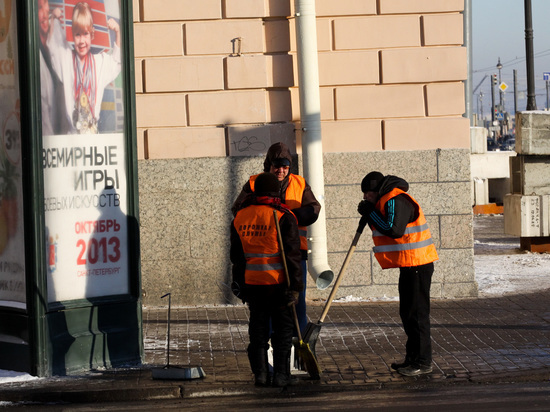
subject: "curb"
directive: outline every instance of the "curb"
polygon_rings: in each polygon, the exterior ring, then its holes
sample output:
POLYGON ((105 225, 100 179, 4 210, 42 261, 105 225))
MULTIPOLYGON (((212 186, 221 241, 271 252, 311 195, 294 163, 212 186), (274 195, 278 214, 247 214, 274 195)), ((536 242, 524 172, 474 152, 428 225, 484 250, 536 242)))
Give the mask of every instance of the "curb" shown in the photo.
POLYGON ((308 381, 298 382, 286 388, 257 388, 251 383, 226 383, 186 384, 185 381, 162 382, 155 384, 147 379, 100 379, 94 383, 92 379, 86 379, 75 382, 66 383, 62 381, 40 385, 33 383, 13 388, 0 389, 0 400, 5 402, 66 403, 72 404, 161 400, 195 398, 229 397, 234 396, 268 396, 280 393, 289 395, 294 394, 337 393, 355 391, 391 390, 406 387, 413 389, 490 384, 537 382, 550 382, 550 367, 536 370, 512 372, 464 378, 433 379, 429 374, 400 381, 374 383, 332 384, 319 383, 308 381))

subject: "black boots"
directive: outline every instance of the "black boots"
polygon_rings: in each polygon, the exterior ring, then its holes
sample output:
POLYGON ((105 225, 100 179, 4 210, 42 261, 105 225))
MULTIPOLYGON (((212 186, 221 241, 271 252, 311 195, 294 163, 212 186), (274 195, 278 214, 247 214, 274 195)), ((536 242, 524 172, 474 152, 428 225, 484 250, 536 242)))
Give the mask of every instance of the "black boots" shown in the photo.
POLYGON ((267 350, 263 349, 251 349, 249 345, 248 350, 248 356, 252 371, 255 377, 255 386, 261 386, 259 387, 269 386, 271 383, 269 372, 268 359, 267 354, 267 350))
POLYGON ((273 387, 285 387, 291 384, 290 363, 290 359, 291 351, 285 351, 281 353, 274 350, 273 369, 274 373, 273 380, 273 387))

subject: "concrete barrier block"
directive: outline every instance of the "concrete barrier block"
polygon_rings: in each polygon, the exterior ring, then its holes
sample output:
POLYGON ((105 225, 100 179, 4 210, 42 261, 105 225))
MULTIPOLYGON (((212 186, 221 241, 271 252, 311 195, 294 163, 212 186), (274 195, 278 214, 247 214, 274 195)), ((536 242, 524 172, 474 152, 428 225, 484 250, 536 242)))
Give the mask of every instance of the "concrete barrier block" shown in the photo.
POLYGON ((519 155, 510 159, 511 189, 511 193, 527 195, 550 195, 550 156, 535 156, 519 155))
POLYGON ((509 194, 504 197, 504 230, 506 234, 523 237, 536 237, 547 236, 550 232, 549 221, 550 207, 550 195, 538 196, 529 196, 517 194, 509 194))
POLYGON ((516 113, 516 144, 515 149, 518 154, 535 155, 550 155, 550 112, 542 111, 526 111, 516 113))
POLYGON ((482 154, 487 152, 487 140, 488 130, 483 127, 471 127, 470 129, 471 149, 471 153, 482 154))

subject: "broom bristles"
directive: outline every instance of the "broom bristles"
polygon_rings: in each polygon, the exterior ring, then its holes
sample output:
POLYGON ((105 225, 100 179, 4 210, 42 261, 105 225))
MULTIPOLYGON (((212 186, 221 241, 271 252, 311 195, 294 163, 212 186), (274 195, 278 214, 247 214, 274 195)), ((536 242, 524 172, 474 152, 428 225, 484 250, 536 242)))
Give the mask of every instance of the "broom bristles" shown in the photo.
POLYGON ((309 374, 312 378, 316 379, 320 378, 321 370, 317 361, 308 344, 300 341, 296 348, 296 354, 301 365, 305 366, 305 369, 309 374))

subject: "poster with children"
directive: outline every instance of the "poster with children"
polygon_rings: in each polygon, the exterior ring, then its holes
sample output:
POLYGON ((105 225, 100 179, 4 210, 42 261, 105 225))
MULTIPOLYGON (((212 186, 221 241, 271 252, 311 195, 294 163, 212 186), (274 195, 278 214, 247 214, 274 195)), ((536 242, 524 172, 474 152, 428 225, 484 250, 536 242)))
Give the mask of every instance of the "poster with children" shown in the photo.
POLYGON ((18 71, 18 56, 16 7, 18 3, 14 0, 0 0, 0 158, 0 306, 21 309, 26 309, 25 256, 25 246, 23 212, 23 177, 21 146, 20 98, 18 71))
POLYGON ((123 98, 120 16, 120 0, 36 0, 38 5, 38 26, 40 58, 44 191, 48 277, 48 301, 53 302, 122 294, 128 293, 127 203, 123 98))

